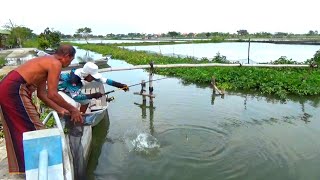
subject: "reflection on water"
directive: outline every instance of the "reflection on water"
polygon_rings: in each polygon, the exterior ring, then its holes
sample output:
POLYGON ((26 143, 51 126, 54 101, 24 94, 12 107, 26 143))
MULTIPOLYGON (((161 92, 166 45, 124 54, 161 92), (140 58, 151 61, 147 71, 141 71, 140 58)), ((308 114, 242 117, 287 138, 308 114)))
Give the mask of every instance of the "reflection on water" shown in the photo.
POLYGON ((71 64, 77 64, 82 62, 86 62, 88 61, 101 59, 103 56, 100 54, 90 51, 79 49, 75 46, 76 50, 76 57, 72 62, 71 64))
POLYGON ((98 125, 94 126, 92 129, 92 137, 93 135, 91 146, 91 151, 90 156, 87 167, 87 171, 88 179, 94 179, 94 175, 93 173, 96 168, 98 164, 99 156, 100 156, 103 144, 109 141, 106 141, 107 135, 109 128, 110 123, 108 111, 106 111, 106 115, 105 116, 98 125))
MULTIPOLYGON (((102 132, 95 134, 95 138, 100 138, 101 146, 95 146, 95 151, 91 155, 97 160, 87 168, 91 170, 90 176, 96 179, 162 179, 220 179, 253 179, 294 179, 319 179, 320 173, 317 169, 320 165, 320 122, 318 118, 320 114, 320 97, 292 97, 286 101, 282 101, 273 97, 267 97, 245 92, 226 92, 224 97, 214 96, 211 87, 192 84, 184 84, 179 78, 169 78, 153 83, 155 97, 153 103, 148 100, 141 102, 141 97, 132 94, 139 91, 141 87, 132 87, 129 92, 118 91, 112 94, 116 99, 108 107, 110 126, 102 132)), ((102 76, 128 84, 134 84, 148 78, 148 73, 140 70, 117 72, 107 72, 102 76)), ((131 66, 123 61, 113 59, 108 61, 111 67, 131 66)), ((163 77, 155 74, 155 79, 163 77)), ((107 91, 112 87, 106 85, 107 91)))
POLYGON ((147 117, 147 108, 149 111, 149 120, 150 124, 149 128, 150 130, 150 134, 153 135, 154 133, 154 129, 153 120, 154 112, 156 108, 153 105, 153 101, 149 101, 149 106, 147 106, 146 101, 142 101, 142 104, 137 103, 133 103, 136 105, 141 108, 142 113, 141 114, 142 119, 146 119, 147 117))

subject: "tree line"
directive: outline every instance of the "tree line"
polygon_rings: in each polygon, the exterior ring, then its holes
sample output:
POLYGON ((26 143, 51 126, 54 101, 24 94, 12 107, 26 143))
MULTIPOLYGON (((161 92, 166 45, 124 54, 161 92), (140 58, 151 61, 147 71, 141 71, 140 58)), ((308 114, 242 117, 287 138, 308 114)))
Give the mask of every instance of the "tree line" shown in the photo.
MULTIPOLYGON (((23 26, 5 25, 4 28, 8 33, 2 34, 0 32, 0 48, 4 47, 6 48, 10 48, 23 47, 28 41, 37 42, 31 45, 35 46, 40 49, 47 49, 49 48, 54 49, 58 47, 61 41, 61 39, 66 38, 73 37, 71 36, 62 34, 61 32, 52 28, 47 27, 45 30, 38 35, 32 32, 34 31, 29 28, 23 26)), ((83 38, 86 40, 90 37, 91 29, 87 27, 83 27, 85 28, 81 28, 77 29, 76 34, 74 34, 73 38, 83 38)))
POLYGON ((262 38, 268 39, 277 38, 310 38, 319 39, 320 37, 317 30, 311 30, 304 34, 296 34, 283 32, 279 32, 273 33, 265 32, 249 33, 247 30, 243 29, 238 30, 236 33, 212 32, 192 33, 194 32, 184 33, 174 31, 170 31, 166 33, 156 34, 137 33, 117 34, 110 33, 105 35, 96 35, 92 34, 92 29, 88 27, 82 27, 77 29, 73 35, 68 34, 64 34, 57 30, 48 27, 42 32, 38 35, 32 32, 34 31, 28 27, 13 25, 10 21, 11 25, 5 25, 3 28, 11 33, 7 35, 0 33, 0 48, 2 46, 10 48, 11 47, 22 47, 25 42, 29 40, 37 41, 36 46, 41 49, 45 49, 50 48, 54 49, 58 46, 62 39, 84 39, 88 43, 88 38, 109 39, 159 39, 163 38, 180 39, 209 39, 213 41, 223 41, 227 39, 262 38))

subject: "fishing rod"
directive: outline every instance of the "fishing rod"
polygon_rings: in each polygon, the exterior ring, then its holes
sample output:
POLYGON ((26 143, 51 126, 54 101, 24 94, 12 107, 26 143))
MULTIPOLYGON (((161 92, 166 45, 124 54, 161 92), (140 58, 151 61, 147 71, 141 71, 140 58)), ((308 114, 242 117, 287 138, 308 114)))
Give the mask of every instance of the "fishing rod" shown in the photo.
MULTIPOLYGON (((143 84, 141 83, 138 83, 134 84, 121 88, 116 89, 111 91, 109 91, 103 94, 106 95, 107 95, 116 91, 121 90, 125 90, 123 89, 135 86, 143 84)), ((156 80, 151 80, 143 82, 144 83, 148 83, 161 80, 169 78, 170 77, 163 77, 165 78, 154 79, 156 80)))

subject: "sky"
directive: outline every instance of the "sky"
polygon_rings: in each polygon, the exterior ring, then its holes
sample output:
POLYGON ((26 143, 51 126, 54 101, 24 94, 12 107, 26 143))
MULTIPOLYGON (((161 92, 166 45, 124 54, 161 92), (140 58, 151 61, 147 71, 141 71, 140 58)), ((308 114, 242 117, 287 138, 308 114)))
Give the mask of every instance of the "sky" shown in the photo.
POLYGON ((273 33, 278 32, 297 33, 307 33, 311 30, 320 32, 320 11, 318 10, 319 0, 297 0, 293 1, 285 0, 89 0, 13 0, 5 0, 0 3, 0 28, 12 21, 13 24, 27 27, 33 30, 34 33, 39 34, 46 28, 57 30, 64 34, 74 34, 78 28, 89 27, 94 35, 138 33, 157 34, 173 31, 184 33, 219 32, 237 33, 237 30, 244 29, 250 33, 261 32, 268 32, 273 33))

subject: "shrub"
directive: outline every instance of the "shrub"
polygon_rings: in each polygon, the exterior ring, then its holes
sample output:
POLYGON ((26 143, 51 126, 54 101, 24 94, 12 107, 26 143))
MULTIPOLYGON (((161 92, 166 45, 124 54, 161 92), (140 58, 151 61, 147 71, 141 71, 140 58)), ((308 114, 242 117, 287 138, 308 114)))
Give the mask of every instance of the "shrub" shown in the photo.
POLYGON ((4 57, 0 57, 0 67, 4 66, 6 63, 6 61, 4 57))
POLYGON ((212 62, 215 63, 225 63, 229 64, 231 62, 227 60, 226 57, 227 56, 220 55, 219 51, 216 55, 216 56, 213 57, 212 62))
POLYGON ((281 57, 273 62, 271 63, 274 64, 299 64, 297 62, 292 60, 293 59, 289 59, 285 56, 281 56, 281 57))
POLYGON ((318 64, 316 65, 320 65, 320 50, 316 51, 316 52, 313 58, 312 59, 313 63, 318 64))

